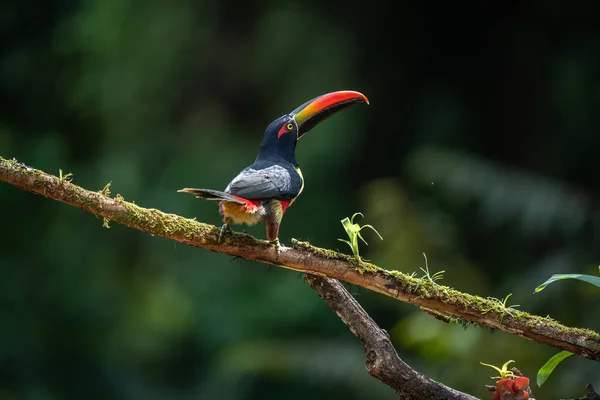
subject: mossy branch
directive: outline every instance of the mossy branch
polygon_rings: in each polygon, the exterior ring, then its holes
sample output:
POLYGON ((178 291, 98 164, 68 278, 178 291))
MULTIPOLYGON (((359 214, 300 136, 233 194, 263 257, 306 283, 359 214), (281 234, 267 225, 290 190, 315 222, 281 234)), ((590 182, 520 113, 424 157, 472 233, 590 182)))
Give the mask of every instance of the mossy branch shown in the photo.
POLYGON ((425 280, 420 280, 397 271, 390 271, 366 262, 359 264, 353 257, 313 246, 308 243, 292 240, 292 247, 283 247, 278 259, 274 248, 267 241, 254 239, 251 235, 236 233, 227 236, 223 243, 217 244, 219 228, 155 209, 147 209, 126 201, 118 195, 112 198, 102 193, 84 189, 64 179, 43 172, 12 160, 0 158, 0 180, 25 190, 58 200, 126 226, 193 246, 206 248, 214 251, 274 265, 305 273, 333 278, 380 293, 417 306, 437 315, 444 316, 446 321, 462 323, 466 321, 497 329, 596 360, 600 360, 600 334, 587 329, 567 327, 551 319, 515 310, 509 312, 497 301, 471 295, 425 280))

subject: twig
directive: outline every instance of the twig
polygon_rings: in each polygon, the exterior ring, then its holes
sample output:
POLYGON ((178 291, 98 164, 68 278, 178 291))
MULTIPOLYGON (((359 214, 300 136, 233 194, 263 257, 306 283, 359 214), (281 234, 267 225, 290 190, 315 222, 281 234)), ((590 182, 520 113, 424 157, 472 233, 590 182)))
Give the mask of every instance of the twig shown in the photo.
POLYGON ((306 274, 306 281, 341 319, 354 335, 362 341, 365 349, 366 366, 368 373, 394 389, 399 399, 449 399, 472 400, 476 398, 448 387, 421 374, 400 359, 386 331, 380 329, 377 325, 349 292, 337 280, 325 277, 320 277, 306 274))
POLYGON ((586 385, 586 392, 587 390, 586 396, 580 398, 574 399, 572 400, 600 400, 600 396, 593 388, 591 384, 587 384, 589 385, 586 385))
POLYGON ((359 264, 352 257, 329 250, 315 247, 305 242, 293 241, 293 247, 283 247, 278 259, 274 248, 266 241, 256 239, 246 234, 230 234, 222 244, 217 243, 218 231, 217 227, 158 210, 143 208, 128 202, 118 195, 114 199, 99 192, 86 190, 64 179, 48 174, 12 160, 6 160, 0 157, 0 179, 25 190, 52 198, 129 227, 193 246, 206 248, 214 251, 274 265, 301 272, 338 279, 447 316, 451 320, 462 323, 469 321, 510 333, 596 360, 600 360, 600 334, 587 329, 567 327, 549 318, 540 317, 516 310, 508 315, 497 302, 477 296, 470 295, 448 287, 419 280, 397 271, 388 271, 367 262, 359 264))

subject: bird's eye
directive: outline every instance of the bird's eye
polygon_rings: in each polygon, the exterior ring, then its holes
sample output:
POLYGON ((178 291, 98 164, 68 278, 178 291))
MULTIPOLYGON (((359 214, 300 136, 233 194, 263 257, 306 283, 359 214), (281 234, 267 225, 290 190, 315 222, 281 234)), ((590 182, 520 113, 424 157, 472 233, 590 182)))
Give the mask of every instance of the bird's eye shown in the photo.
POLYGON ((289 123, 287 125, 287 129, 290 130, 294 129, 293 128, 293 124, 289 123))

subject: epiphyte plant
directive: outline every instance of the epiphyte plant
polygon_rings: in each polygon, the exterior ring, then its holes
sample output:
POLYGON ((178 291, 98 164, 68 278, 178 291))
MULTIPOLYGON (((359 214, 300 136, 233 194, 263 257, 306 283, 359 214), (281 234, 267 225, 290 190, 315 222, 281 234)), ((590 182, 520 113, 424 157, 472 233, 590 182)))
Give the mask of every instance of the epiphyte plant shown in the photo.
POLYGON ((350 247, 356 260, 360 263, 362 260, 360 256, 358 239, 360 238, 367 246, 368 244, 361 234, 361 230, 365 228, 369 228, 375 232, 381 240, 383 240, 382 236, 378 232, 372 225, 360 225, 354 222, 355 217, 359 215, 364 218, 364 215, 360 212, 356 212, 358 213, 353 214, 351 218, 347 217, 341 220, 343 226, 349 239, 350 240, 340 239, 338 237, 338 240, 348 244, 350 247))

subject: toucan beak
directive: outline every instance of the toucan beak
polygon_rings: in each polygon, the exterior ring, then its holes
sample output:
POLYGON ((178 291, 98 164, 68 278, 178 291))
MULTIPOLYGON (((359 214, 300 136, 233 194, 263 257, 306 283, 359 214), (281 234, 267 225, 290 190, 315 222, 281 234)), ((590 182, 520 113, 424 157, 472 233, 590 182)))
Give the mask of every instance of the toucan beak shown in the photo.
POLYGON ((349 106, 355 103, 363 102, 369 104, 368 98, 361 93, 354 91, 336 91, 313 98, 295 109, 290 114, 296 121, 298 128, 298 139, 319 123, 340 110, 349 106))

